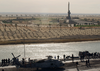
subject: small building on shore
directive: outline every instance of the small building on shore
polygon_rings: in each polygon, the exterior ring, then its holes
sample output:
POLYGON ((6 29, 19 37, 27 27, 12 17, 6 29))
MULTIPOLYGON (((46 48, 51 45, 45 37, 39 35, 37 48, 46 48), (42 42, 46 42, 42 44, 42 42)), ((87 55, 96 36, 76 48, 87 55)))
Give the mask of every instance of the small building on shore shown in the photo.
POLYGON ((98 25, 98 23, 91 22, 85 21, 83 21, 79 19, 71 19, 75 22, 77 23, 74 25, 98 25))

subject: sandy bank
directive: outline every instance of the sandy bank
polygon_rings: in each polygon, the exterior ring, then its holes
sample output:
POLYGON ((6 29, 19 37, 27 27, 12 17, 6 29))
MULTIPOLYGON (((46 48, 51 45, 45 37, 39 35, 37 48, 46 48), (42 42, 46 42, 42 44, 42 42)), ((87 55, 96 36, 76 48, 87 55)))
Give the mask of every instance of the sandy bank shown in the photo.
POLYGON ((51 39, 53 38, 47 39, 32 39, 18 40, 13 40, 9 41, 11 40, 7 41, 0 41, 0 45, 13 44, 17 44, 30 43, 59 43, 70 42, 74 42, 87 41, 93 41, 100 40, 100 36, 95 36, 97 35, 93 36, 71 36, 67 37, 55 38, 51 39))
POLYGON ((61 28, 56 25, 51 27, 52 28, 49 28, 45 25, 41 25, 41 27, 36 27, 36 25, 30 26, 24 27, 26 26, 17 26, 17 29, 15 26, 11 25, 5 25, 8 27, 4 28, 6 27, 2 24, 0 26, 1 26, 0 31, 0 45, 11 44, 16 44, 31 43, 55 43, 66 42, 70 42, 85 41, 90 41, 99 40, 100 38, 100 27, 94 27, 88 28, 90 27, 84 27, 83 29, 77 28, 79 27, 74 27, 70 28, 65 26, 62 26, 61 28))

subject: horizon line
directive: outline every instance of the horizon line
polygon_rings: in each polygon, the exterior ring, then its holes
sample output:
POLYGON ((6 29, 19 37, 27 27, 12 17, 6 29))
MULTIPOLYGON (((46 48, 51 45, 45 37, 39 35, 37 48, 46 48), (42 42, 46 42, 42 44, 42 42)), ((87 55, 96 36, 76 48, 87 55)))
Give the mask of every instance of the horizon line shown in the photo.
MULTIPOLYGON (((0 12, 1 13, 3 14, 8 13, 12 13, 25 14, 30 14, 28 13, 33 14, 69 14, 67 13, 40 13, 36 12, 38 13, 30 12, 0 12)), ((72 13, 72 15, 75 14, 100 14, 100 13, 72 13)))

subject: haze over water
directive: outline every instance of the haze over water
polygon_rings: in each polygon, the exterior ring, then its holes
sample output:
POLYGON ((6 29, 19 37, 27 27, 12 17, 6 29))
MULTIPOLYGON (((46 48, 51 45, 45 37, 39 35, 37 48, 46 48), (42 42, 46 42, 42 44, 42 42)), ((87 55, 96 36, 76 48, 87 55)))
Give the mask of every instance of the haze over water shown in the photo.
MULTIPOLYGON (((28 58, 29 58, 29 57, 33 59, 37 59, 46 58, 45 56, 50 55, 54 56, 52 57, 59 55, 61 59, 65 53, 66 56, 69 55, 75 54, 73 55, 78 56, 78 52, 80 51, 84 51, 86 50, 90 52, 100 52, 100 41, 87 41, 85 42, 76 42, 62 43, 50 43, 36 44, 25 44, 25 57, 28 58)), ((15 56, 21 55, 21 57, 19 57, 20 59, 24 57, 24 46, 23 44, 20 44, 16 45, 0 45, 0 60, 3 59, 7 58, 11 58, 14 57, 10 54, 13 53, 14 53, 15 56)))

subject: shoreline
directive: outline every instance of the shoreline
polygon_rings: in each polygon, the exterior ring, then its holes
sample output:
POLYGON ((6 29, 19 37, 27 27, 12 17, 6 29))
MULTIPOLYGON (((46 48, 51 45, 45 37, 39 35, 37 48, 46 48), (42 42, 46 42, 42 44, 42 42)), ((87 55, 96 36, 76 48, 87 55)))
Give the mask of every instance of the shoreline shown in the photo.
POLYGON ((27 44, 34 43, 32 44, 37 43, 61 43, 72 42, 76 42, 89 41, 95 41, 100 40, 100 36, 79 36, 81 37, 73 36, 69 36, 71 37, 60 38, 56 38, 42 39, 24 39, 20 40, 22 39, 14 40, 4 41, 0 41, 0 45, 4 45, 13 44, 27 44))

